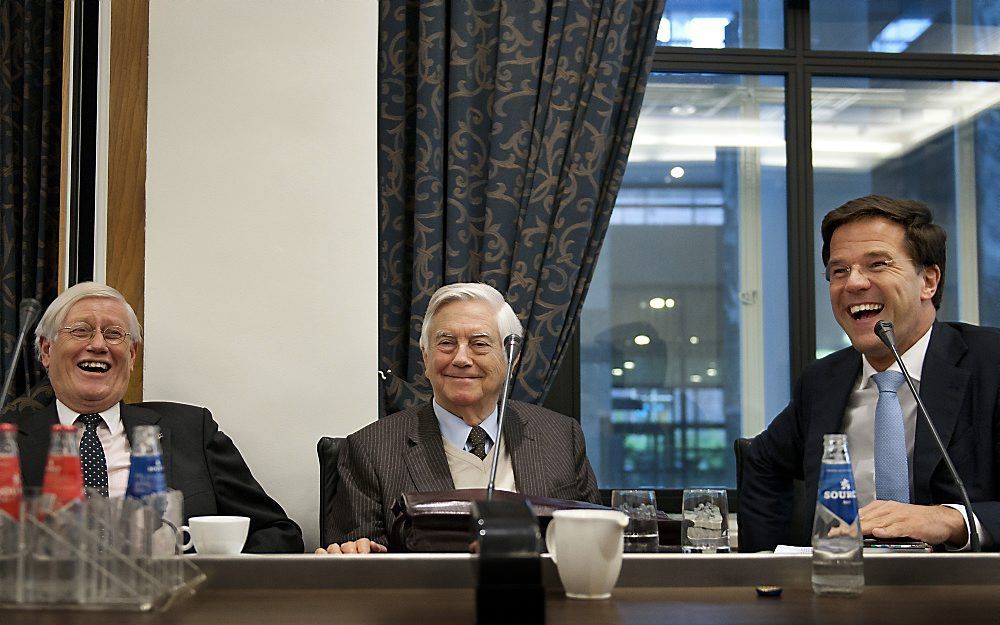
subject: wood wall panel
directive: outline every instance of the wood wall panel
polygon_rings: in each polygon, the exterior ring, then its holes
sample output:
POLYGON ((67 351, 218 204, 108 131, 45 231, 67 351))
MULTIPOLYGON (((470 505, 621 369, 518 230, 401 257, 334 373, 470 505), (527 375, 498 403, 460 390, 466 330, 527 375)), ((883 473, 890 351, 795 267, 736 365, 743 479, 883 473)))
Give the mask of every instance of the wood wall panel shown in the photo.
MULTIPOLYGON (((148 65, 148 30, 149 0, 112 0, 111 29, 108 180, 107 283, 120 291, 131 304, 141 324, 144 318, 146 138, 148 65)), ((125 402, 141 401, 143 384, 143 355, 140 347, 125 402)))

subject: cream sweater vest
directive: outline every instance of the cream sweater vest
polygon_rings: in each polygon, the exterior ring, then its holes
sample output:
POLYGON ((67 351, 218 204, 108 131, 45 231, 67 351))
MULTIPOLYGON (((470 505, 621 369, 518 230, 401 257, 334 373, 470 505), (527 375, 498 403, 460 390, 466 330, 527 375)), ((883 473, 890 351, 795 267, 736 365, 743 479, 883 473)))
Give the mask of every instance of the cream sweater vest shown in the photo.
MULTIPOLYGON (((493 449, 488 452, 485 459, 481 460, 473 454, 458 448, 442 437, 443 444, 449 467, 456 489, 486 488, 488 483, 490 470, 492 465, 493 449)), ((497 490, 517 492, 512 466, 509 454, 505 448, 501 448, 500 463, 498 467, 495 485, 497 490)))

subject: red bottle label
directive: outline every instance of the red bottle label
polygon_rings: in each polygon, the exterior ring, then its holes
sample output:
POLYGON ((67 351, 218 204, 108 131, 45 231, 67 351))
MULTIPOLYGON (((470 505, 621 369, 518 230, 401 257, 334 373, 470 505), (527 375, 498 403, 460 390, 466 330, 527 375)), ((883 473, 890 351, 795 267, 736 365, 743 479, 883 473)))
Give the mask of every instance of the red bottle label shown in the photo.
POLYGON ((20 517, 20 505, 22 497, 22 484, 19 461, 16 456, 0 457, 0 513, 5 514, 17 521, 20 517))
POLYGON ((49 455, 44 477, 42 491, 43 495, 54 495, 53 511, 59 510, 68 504, 84 498, 82 470, 79 456, 49 455))

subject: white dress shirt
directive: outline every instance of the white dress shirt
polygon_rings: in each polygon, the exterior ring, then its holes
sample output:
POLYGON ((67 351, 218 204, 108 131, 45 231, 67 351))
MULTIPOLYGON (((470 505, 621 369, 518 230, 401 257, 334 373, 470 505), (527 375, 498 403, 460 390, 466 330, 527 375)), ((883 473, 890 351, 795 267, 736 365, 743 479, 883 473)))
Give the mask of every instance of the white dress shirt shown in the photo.
MULTIPOLYGON (((472 429, 464 420, 441 406, 433 399, 432 404, 443 438, 459 449, 470 451, 471 447, 467 444, 469 434, 472 429)), ((485 448, 488 453, 497 439, 499 426, 498 421, 498 409, 494 408, 490 414, 480 425, 489 436, 490 440, 486 441, 485 448)))
MULTIPOLYGON (((131 447, 120 414, 120 404, 116 403, 110 408, 100 413, 103 422, 98 424, 97 433, 105 453, 108 475, 109 497, 124 497, 127 487, 131 461, 131 447)), ((77 420, 81 413, 75 412, 57 399, 56 404, 57 412, 60 423, 64 425, 78 425, 77 420)), ((77 444, 84 433, 82 425, 78 430, 77 444)))
MULTIPOLYGON (((876 500, 874 472, 874 420, 879 391, 871 377, 878 372, 863 355, 861 374, 849 398, 844 417, 844 432, 848 438, 848 447, 856 484, 856 490, 859 508, 876 500)), ((913 497, 913 454, 917 417, 917 403, 904 382, 897 392, 903 414, 906 441, 911 501, 913 497)), ((933 328, 933 325, 911 348, 900 355, 919 394, 923 365, 933 328)), ((977 529, 984 545, 991 539, 974 516, 977 529)), ((964 506, 960 504, 943 504, 960 511, 968 524, 964 506)), ((898 363, 894 363, 887 369, 901 372, 898 363)), ((968 543, 962 549, 968 549, 968 543)))

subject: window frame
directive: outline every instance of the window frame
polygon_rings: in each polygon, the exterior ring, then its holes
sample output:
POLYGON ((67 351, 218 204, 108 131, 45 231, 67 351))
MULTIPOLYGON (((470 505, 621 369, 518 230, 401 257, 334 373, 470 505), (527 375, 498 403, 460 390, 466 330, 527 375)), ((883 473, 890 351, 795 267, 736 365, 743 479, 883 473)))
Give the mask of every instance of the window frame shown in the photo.
MULTIPOLYGON (((784 76, 786 99, 785 132, 786 154, 786 191, 788 235, 789 349, 789 389, 816 356, 815 274, 817 269, 813 197, 811 87, 814 76, 869 77, 936 80, 975 80, 1000 82, 1000 55, 851 52, 811 50, 809 0, 788 0, 785 4, 785 49, 756 49, 738 48, 704 49, 657 46, 653 54, 652 72, 775 75, 784 76)), ((570 344, 544 405, 580 419, 580 358, 579 327, 577 323, 570 344)), ((667 510, 680 509, 679 490, 658 490, 658 499, 667 510)), ((602 489, 602 497, 609 499, 610 489, 602 489)), ((731 512, 738 507, 731 493, 731 512)))

